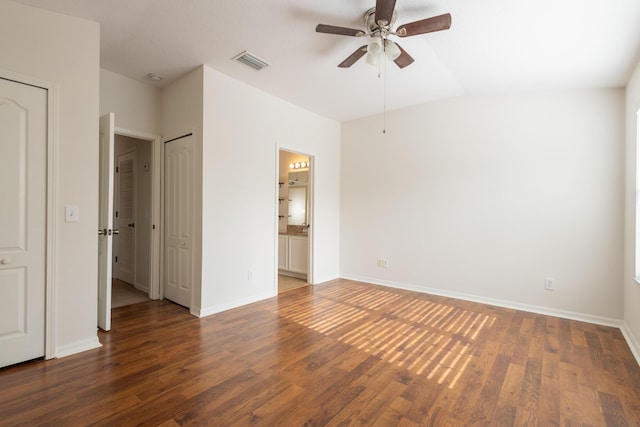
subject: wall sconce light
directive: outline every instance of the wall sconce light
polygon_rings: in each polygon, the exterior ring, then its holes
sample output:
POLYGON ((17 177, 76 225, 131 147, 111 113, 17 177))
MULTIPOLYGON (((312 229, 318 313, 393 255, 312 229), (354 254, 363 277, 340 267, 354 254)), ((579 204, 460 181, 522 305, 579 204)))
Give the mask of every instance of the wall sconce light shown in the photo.
POLYGON ((309 161, 304 161, 306 162, 298 162, 292 163, 289 165, 290 169, 294 169, 307 168, 309 167, 309 161))

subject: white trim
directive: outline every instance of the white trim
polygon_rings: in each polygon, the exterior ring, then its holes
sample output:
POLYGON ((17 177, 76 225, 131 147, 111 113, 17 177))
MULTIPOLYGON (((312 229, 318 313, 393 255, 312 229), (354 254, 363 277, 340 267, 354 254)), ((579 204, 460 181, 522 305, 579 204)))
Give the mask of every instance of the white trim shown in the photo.
POLYGON ((352 275, 341 275, 342 278, 352 280, 411 291, 447 297, 461 300, 474 302, 506 308, 568 319, 606 326, 621 328, 623 323, 622 319, 617 319, 550 308, 520 303, 504 300, 432 288, 420 287, 403 283, 386 281, 381 281, 376 279, 352 275))
POLYGON ((640 237, 638 233, 640 232, 640 199, 639 195, 640 187, 640 118, 640 109, 636 111, 635 117, 636 121, 635 126, 636 132, 635 151, 635 166, 634 195, 635 195, 633 228, 634 232, 633 241, 633 268, 635 281, 640 284, 640 237))
POLYGON ((57 229, 55 225, 57 221, 57 180, 56 182, 58 159, 58 127, 59 119, 58 96, 59 88, 55 85, 48 87, 48 120, 47 129, 48 134, 47 151, 47 218, 46 253, 45 316, 45 360, 57 357, 55 344, 57 339, 57 330, 58 330, 56 313, 57 301, 56 270, 57 262, 56 258, 57 252, 57 229))
POLYGON ((638 364, 640 365, 640 343, 638 342, 626 323, 627 322, 623 322, 620 328, 621 332, 638 364))
POLYGON ((307 224, 310 225, 307 230, 308 240, 309 238, 308 247, 308 256, 307 283, 312 285, 316 283, 315 280, 314 268, 315 262, 315 235, 314 231, 315 227, 315 181, 317 164, 316 155, 308 155, 309 160, 308 189, 307 188, 308 196, 308 206, 309 212, 307 212, 307 224))
POLYGON ((278 240, 279 232, 279 213, 280 181, 279 171, 280 161, 280 150, 279 145, 276 141, 275 148, 276 149, 275 156, 275 181, 273 201, 274 201, 274 227, 275 229, 273 234, 274 236, 274 261, 275 269, 273 287, 273 291, 276 295, 278 293, 279 269, 279 238, 278 240))
POLYGON ((11 80, 16 82, 38 87, 47 91, 47 140, 46 144, 47 152, 46 226, 45 291, 45 341, 44 345, 45 359, 51 359, 57 357, 56 347, 57 325, 56 317, 57 299, 56 273, 57 221, 57 161, 59 110, 58 102, 59 98, 59 89, 57 85, 51 82, 0 68, 0 78, 11 80))
POLYGON ((296 278, 304 280, 309 276, 305 273, 300 273, 292 271, 286 270, 282 270, 278 269, 278 275, 282 275, 284 276, 296 278))
POLYGON ((268 292, 255 295, 237 300, 227 303, 203 308, 195 307, 190 310, 191 314, 198 317, 204 317, 247 305, 277 296, 277 291, 275 292, 268 292))
POLYGON ((56 353, 56 357, 59 358, 69 356, 78 353, 98 348, 102 346, 97 336, 87 339, 68 344, 58 347, 56 353))

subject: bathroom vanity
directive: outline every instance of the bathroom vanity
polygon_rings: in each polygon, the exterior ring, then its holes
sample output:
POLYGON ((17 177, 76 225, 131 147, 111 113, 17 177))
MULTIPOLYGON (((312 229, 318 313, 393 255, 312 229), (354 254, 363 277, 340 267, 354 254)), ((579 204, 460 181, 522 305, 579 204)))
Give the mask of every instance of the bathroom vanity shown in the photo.
POLYGON ((279 274, 302 278, 306 278, 308 271, 308 236, 305 234, 279 234, 278 239, 278 264, 279 274))

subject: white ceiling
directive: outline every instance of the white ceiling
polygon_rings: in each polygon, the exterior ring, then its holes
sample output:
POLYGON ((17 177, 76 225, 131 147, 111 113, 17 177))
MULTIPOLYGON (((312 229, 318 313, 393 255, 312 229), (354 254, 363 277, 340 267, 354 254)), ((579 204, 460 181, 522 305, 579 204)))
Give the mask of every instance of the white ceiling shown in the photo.
MULTIPOLYGON (((101 22, 101 67, 141 81, 147 73, 154 72, 164 76, 161 87, 200 65, 205 64, 250 85, 326 117, 343 121, 382 112, 384 98, 384 79, 378 79, 378 68, 365 64, 364 58, 347 70, 336 66, 366 41, 360 38, 315 33, 317 23, 364 29, 363 13, 376 4, 373 0, 14 0, 20 3, 101 22), (245 49, 272 64, 260 72, 230 59, 245 49)), ((387 111, 443 98, 467 94, 562 89, 623 87, 639 58, 640 48, 640 1, 636 0, 397 0, 398 25, 448 12, 453 16, 451 30, 395 40, 415 58, 415 63, 400 71, 392 62, 387 65, 387 111)))

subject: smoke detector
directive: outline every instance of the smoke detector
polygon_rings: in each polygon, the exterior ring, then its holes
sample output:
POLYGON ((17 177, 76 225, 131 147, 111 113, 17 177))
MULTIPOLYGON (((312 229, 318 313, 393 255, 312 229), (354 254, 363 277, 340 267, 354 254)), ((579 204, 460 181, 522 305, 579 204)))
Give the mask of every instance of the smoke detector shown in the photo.
POLYGON ((148 73, 146 76, 147 79, 152 81, 155 82, 160 82, 163 78, 163 77, 155 73, 148 73))

